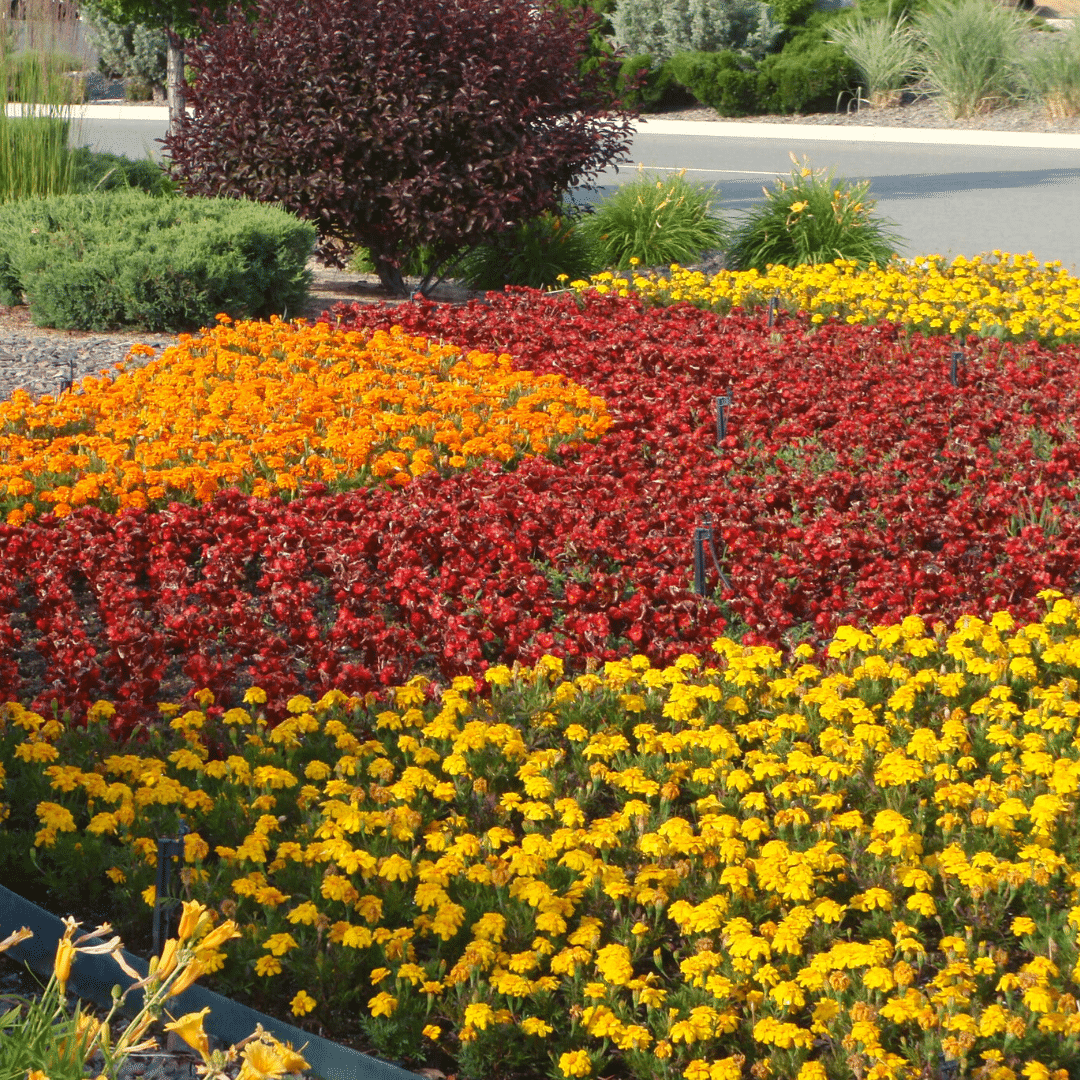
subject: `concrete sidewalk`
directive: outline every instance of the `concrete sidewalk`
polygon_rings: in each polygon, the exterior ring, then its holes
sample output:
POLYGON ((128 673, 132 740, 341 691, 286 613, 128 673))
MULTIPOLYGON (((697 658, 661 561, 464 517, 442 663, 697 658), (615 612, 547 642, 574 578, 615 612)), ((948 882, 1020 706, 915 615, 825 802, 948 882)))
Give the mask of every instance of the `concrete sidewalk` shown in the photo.
MULTIPOLYGON (((709 138, 722 137, 850 142, 935 144, 1044 149, 1080 149, 1080 134, 1065 134, 934 128, 900 128, 854 124, 758 123, 734 121, 685 121, 643 116, 635 124, 636 133, 647 135, 665 135, 709 138)), ((75 105, 70 114, 73 119, 131 121, 155 121, 168 128, 168 110, 163 105, 118 104, 75 105)), ((18 104, 8 104, 7 116, 21 116, 25 107, 18 104)))

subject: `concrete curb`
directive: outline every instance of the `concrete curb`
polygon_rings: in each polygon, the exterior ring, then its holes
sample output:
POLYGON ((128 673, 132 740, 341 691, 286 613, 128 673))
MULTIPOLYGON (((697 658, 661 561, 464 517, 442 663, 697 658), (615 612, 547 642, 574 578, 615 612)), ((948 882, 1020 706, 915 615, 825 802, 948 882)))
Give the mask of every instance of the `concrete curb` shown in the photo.
POLYGON ((839 125, 815 124, 669 120, 641 118, 635 126, 636 133, 641 135, 746 138, 811 141, 934 144, 1080 150, 1080 134, 1065 134, 959 129, 921 128, 903 128, 849 124, 839 125))
MULTIPOLYGON (((229 1046, 245 1038, 260 1024, 277 1038, 302 1052, 310 1067, 309 1073, 323 1080, 421 1080, 415 1074, 274 1019, 196 984, 174 999, 169 1010, 176 1017, 210 1006, 204 1025, 206 1032, 229 1046)), ((51 973, 57 944, 64 932, 63 921, 0 884, 0 939, 24 926, 33 931, 33 938, 7 952, 12 959, 25 963, 46 979, 51 973)), ((73 964, 69 986, 80 997, 106 1009, 111 1003, 111 989, 118 983, 122 989, 133 983, 109 956, 88 956, 80 953, 73 964)), ((124 957, 142 976, 147 972, 148 962, 124 950, 124 957)), ((136 1011, 141 1001, 141 991, 128 998, 136 1011)))

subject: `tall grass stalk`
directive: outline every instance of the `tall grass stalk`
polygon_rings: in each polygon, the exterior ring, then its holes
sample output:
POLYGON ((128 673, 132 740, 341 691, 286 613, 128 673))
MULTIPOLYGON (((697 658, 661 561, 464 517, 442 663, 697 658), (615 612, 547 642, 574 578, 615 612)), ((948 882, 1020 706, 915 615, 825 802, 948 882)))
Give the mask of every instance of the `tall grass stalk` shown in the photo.
POLYGON ((49 0, 36 0, 24 5, 25 19, 2 18, 0 28, 0 103, 6 107, 0 112, 0 202, 31 196, 62 194, 72 191, 73 171, 68 142, 74 100, 81 97, 81 91, 68 73, 74 60, 74 20, 60 17, 58 7, 49 0))
POLYGON ((878 107, 898 103, 900 89, 918 70, 918 43, 910 26, 904 25, 907 17, 905 10, 896 21, 891 18, 891 3, 889 14, 883 18, 871 18, 860 12, 849 22, 835 26, 829 39, 832 44, 840 45, 858 69, 867 88, 871 107, 878 107))
POLYGON ((1021 75, 1022 37, 1027 19, 1017 11, 990 0, 938 0, 914 16, 914 30, 921 44, 920 71, 943 101, 953 118, 965 118, 1023 98, 1024 92, 1021 75))
POLYGON ((1070 31, 1055 33, 1051 42, 1028 49, 1022 64, 1022 79, 1030 96, 1042 102, 1046 107, 1050 118, 1055 119, 1080 115, 1080 23, 1074 20, 1070 31))

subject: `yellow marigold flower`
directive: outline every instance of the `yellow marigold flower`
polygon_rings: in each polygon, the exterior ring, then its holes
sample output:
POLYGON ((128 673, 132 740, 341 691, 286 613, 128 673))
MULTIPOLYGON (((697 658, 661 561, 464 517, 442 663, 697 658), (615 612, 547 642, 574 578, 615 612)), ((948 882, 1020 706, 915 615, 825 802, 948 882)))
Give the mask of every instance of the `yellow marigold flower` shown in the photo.
POLYGON ((292 999, 290 1005, 293 1014, 297 1016, 302 1016, 314 1010, 317 1005, 317 1001, 304 990, 300 990, 292 999))
POLYGON ((629 949, 625 946, 617 944, 611 944, 600 949, 596 955, 595 964, 597 969, 608 982, 617 985, 626 985, 632 977, 633 969, 629 949))
POLYGON ((272 956, 262 956, 256 961, 254 969, 256 974, 262 977, 268 977, 280 974, 282 970, 282 966, 279 960, 272 956))
POLYGON ((279 933, 270 936, 263 944, 263 948, 275 956, 281 956, 292 949, 298 947, 298 944, 290 933, 279 933))
POLYGON ((559 1060, 559 1069, 564 1077, 580 1077, 589 1075, 592 1070, 591 1061, 588 1054, 582 1049, 563 1053, 559 1060))
POLYGON ((552 1032, 554 1028, 539 1018, 535 1017, 526 1017, 520 1022, 520 1026, 526 1034, 533 1035, 543 1038, 552 1032))
POLYGON ((388 1017, 392 1015, 396 1009, 398 1004, 397 998, 386 992, 382 992, 369 1000, 369 1011, 373 1017, 384 1016, 388 1017))

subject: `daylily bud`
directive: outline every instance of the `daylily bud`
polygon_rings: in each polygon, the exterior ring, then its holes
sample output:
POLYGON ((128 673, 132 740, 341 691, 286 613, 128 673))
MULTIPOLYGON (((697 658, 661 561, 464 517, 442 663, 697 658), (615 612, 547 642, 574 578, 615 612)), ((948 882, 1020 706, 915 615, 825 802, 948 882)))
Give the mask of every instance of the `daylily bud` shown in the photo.
POLYGON ((156 973, 161 980, 167 979, 176 967, 179 942, 176 938, 170 938, 166 942, 162 950, 159 964, 156 973))
POLYGON ((183 904, 183 910, 178 929, 178 937, 181 942, 188 940, 194 934, 200 920, 206 910, 206 906, 196 901, 188 901, 183 904))
POLYGON ((66 987, 70 974, 72 964, 76 951, 70 937, 65 937, 59 942, 54 962, 54 975, 59 985, 61 996, 66 992, 66 987))

